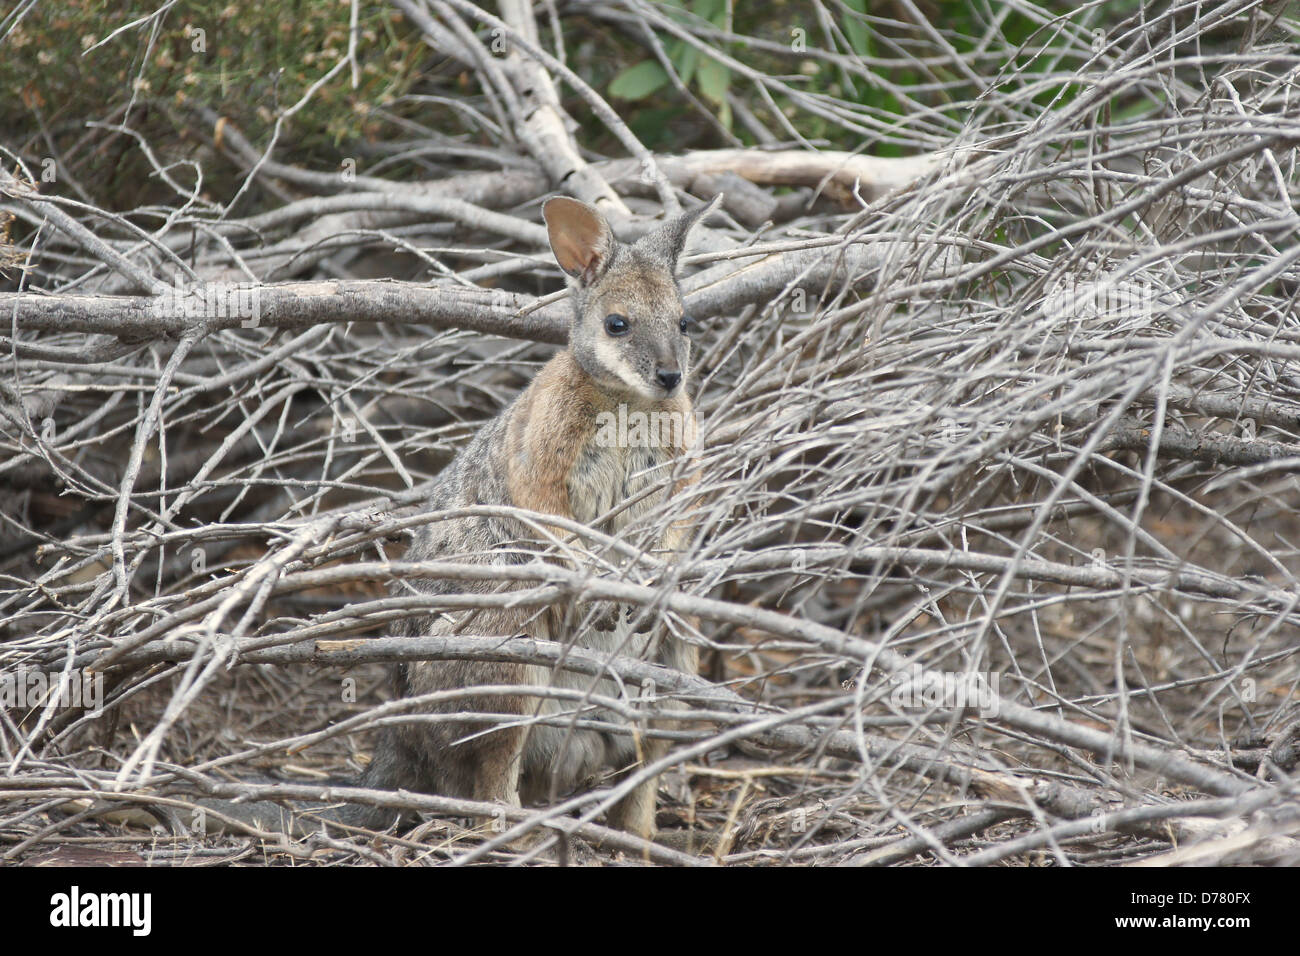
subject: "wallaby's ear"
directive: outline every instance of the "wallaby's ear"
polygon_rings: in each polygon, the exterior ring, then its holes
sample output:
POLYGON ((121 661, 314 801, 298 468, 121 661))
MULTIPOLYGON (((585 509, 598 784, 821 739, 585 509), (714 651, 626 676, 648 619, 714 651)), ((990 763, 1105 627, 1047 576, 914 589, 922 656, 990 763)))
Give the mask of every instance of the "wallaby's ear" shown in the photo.
POLYGON ((607 268, 614 251, 614 236, 604 217, 592 207, 580 201, 565 196, 549 199, 543 206, 543 215, 546 222, 550 244, 558 264, 568 274, 589 285, 597 279, 607 268))
POLYGON ((705 218, 722 202, 723 194, 719 193, 709 202, 693 210, 688 211, 647 234, 637 241, 636 247, 663 260, 671 270, 675 271, 678 260, 684 248, 691 229, 705 218))

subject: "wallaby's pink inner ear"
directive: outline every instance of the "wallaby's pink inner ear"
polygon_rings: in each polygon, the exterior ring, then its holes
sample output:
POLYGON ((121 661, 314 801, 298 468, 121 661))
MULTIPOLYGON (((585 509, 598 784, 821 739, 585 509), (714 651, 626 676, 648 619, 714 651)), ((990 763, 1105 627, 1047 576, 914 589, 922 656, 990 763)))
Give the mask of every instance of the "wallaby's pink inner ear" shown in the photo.
POLYGON ((543 207, 543 215, 547 225, 549 241, 558 264, 567 273, 590 283, 607 264, 612 248, 612 233, 601 215, 585 203, 565 197, 558 197, 547 201, 543 207))

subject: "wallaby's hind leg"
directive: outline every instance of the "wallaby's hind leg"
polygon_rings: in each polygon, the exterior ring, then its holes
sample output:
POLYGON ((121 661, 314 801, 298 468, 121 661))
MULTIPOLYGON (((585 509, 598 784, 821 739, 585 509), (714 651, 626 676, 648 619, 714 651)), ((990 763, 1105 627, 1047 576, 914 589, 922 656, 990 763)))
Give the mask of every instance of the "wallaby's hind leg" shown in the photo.
MULTIPOLYGON (((522 752, 527 738, 527 728, 450 718, 452 714, 484 714, 516 719, 526 714, 530 700, 522 696, 486 695, 461 697, 431 705, 427 711, 438 719, 401 728, 405 748, 415 753, 425 773, 417 788, 426 792, 483 801, 497 801, 519 807, 519 778, 522 752)), ((526 683, 526 668, 520 665, 459 661, 412 664, 408 679, 408 696, 487 685, 517 685, 526 683)))
MULTIPOLYGON (((418 726, 386 728, 376 746, 374 758, 357 783, 362 787, 432 794, 520 807, 519 774, 527 728, 508 728, 457 746, 452 743, 459 736, 471 735, 482 729, 481 725, 449 721, 436 733, 422 733, 418 726)), ((408 821, 412 814, 387 808, 352 803, 339 818, 347 824, 381 830, 400 820, 408 821)))
MULTIPOLYGON (((640 784, 607 812, 607 821, 609 826, 629 832, 648 840, 654 839, 657 831, 655 816, 658 781, 657 776, 640 784)), ((639 767, 659 759, 666 754, 669 742, 660 740, 644 740, 642 750, 644 758, 639 767)))
MULTIPOLYGON (((655 816, 658 781, 657 776, 640 785, 611 808, 607 816, 610 825, 649 839, 654 839, 657 831, 655 816)), ((689 674, 698 673, 698 649, 668 634, 662 634, 663 644, 656 656, 661 663, 689 674)), ((639 768, 662 759, 670 750, 670 741, 662 738, 641 738, 639 768)), ((663 713, 679 710, 685 705, 675 701, 666 701, 660 706, 663 713)), ((659 720, 654 725, 663 729, 672 729, 681 725, 677 721, 659 720)))
MULTIPOLYGON (((530 698, 508 694, 474 694, 474 687, 529 684, 528 668, 513 664, 454 660, 406 663, 393 667, 392 691, 397 699, 433 695, 443 696, 409 713, 415 720, 384 726, 376 741, 373 759, 357 783, 371 789, 396 790, 520 806, 520 766, 529 728, 512 725, 535 704, 530 698), (463 719, 470 714, 499 715, 508 719, 500 723, 463 719)), ((481 612, 465 623, 479 633, 507 636, 522 632, 529 621, 517 613, 481 612)), ((345 822, 382 830, 407 813, 355 804, 346 812, 345 822)), ((397 632, 405 636, 432 636, 455 632, 455 620, 442 617, 409 621, 397 632)))
POLYGON ((523 753, 527 735, 527 728, 510 728, 497 730, 470 754, 466 754, 465 758, 474 762, 470 798, 478 801, 503 803, 516 807, 521 807, 520 790, 520 775, 523 753))

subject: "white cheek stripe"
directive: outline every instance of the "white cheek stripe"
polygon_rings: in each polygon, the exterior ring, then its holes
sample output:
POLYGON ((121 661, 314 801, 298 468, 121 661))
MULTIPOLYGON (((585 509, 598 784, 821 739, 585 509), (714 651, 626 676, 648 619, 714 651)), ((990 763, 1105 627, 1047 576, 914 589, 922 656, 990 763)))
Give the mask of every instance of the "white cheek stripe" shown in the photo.
POLYGON ((647 385, 634 375, 623 359, 619 351, 608 338, 603 338, 598 341, 596 348, 597 357, 602 367, 610 370, 626 385, 640 395, 651 398, 655 397, 651 392, 647 385))

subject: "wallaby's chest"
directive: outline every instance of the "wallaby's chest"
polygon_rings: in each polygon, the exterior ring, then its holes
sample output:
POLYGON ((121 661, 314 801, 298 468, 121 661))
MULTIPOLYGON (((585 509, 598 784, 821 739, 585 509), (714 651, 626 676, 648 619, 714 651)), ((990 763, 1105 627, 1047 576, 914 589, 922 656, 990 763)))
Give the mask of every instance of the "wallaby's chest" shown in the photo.
POLYGON ((568 352, 561 352, 544 367, 504 421, 501 453, 505 475, 504 499, 509 503, 538 512, 565 515, 607 534, 616 534, 661 505, 671 493, 671 478, 677 461, 695 443, 696 422, 689 400, 681 394, 670 400, 646 404, 612 401, 595 388, 568 352))
POLYGON ((577 456, 567 478, 567 489, 574 518, 608 534, 616 534, 664 501, 667 492, 664 480, 670 473, 677 452, 673 447, 611 441, 599 429, 577 456))

